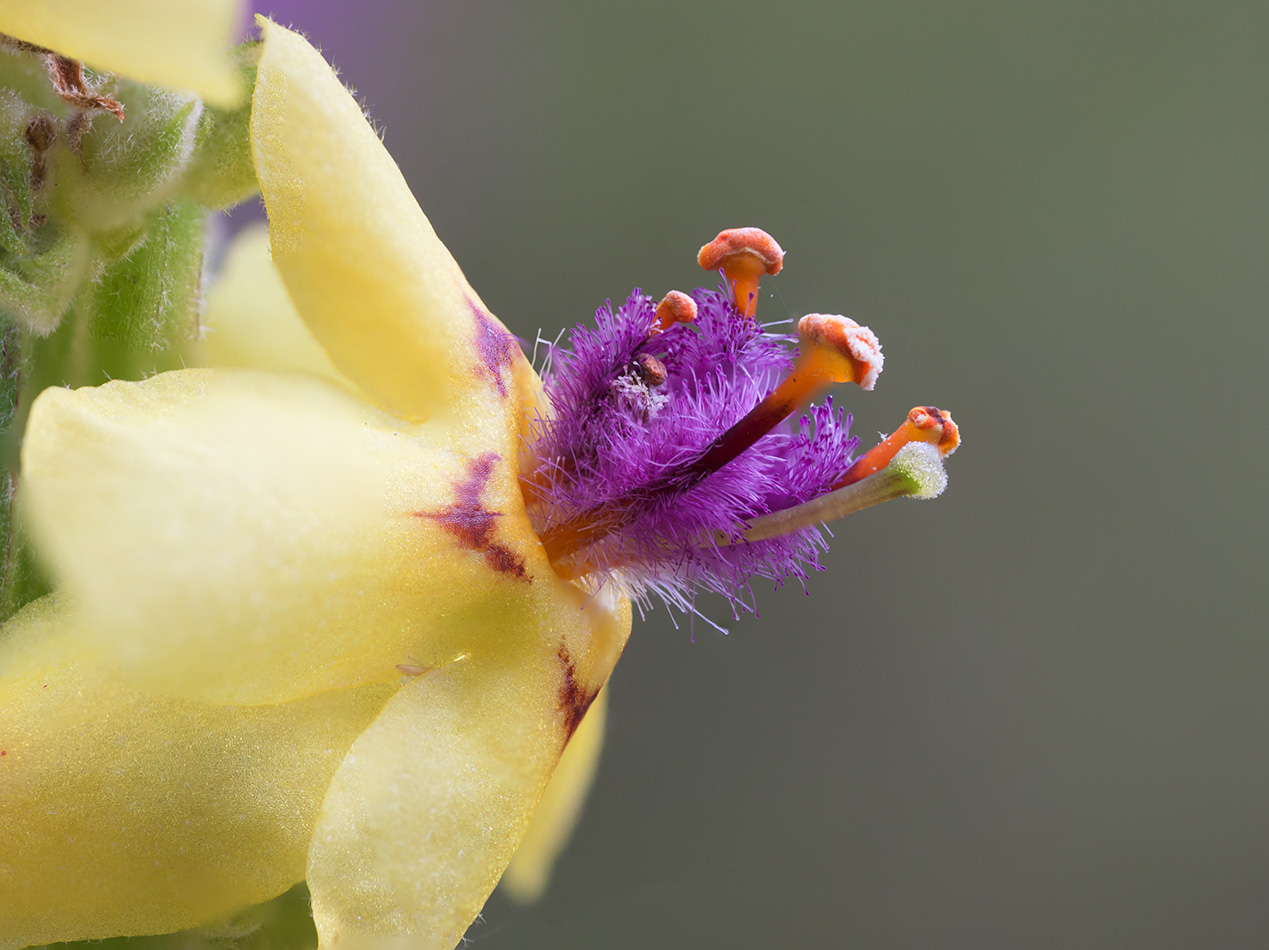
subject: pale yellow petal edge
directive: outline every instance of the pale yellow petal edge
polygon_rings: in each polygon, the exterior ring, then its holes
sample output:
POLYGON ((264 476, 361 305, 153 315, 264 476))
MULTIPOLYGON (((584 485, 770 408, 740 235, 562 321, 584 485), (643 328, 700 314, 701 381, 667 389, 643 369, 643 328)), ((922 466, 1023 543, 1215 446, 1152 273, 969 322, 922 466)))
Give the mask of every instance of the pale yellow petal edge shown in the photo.
POLYGON ((530 903, 539 900, 547 888, 554 865, 570 840, 598 770, 607 721, 608 691, 606 686, 600 692, 567 746, 558 763, 522 841, 500 883, 501 890, 519 903, 530 903))
POLYGON ((0 32, 83 61, 92 67, 153 84, 196 92, 211 104, 228 107, 240 102, 246 91, 228 53, 244 5, 238 0, 113 0, 109 3, 87 0, 0 0, 0 32))

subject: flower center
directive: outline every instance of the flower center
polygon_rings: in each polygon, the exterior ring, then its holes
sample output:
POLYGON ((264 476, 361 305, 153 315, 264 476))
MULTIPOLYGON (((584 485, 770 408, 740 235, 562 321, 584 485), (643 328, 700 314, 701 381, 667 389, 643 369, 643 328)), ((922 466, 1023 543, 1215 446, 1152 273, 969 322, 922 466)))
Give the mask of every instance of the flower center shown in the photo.
POLYGON ((793 423, 789 418, 834 383, 853 382, 870 391, 883 366, 880 344, 872 331, 841 315, 811 314, 799 320, 797 337, 771 332, 756 321, 758 276, 782 269, 783 252, 771 237, 755 227, 725 231, 699 252, 701 266, 720 271, 726 283, 717 291, 670 292, 658 304, 637 291, 617 310, 609 304, 596 313, 596 326, 575 328, 566 347, 550 347, 542 374, 554 415, 534 420, 522 464, 525 501, 548 556, 559 573, 594 585, 613 582, 640 599, 652 592, 688 611, 696 587, 723 593, 736 606, 751 607, 751 578, 804 579, 825 544, 818 523, 900 495, 930 495, 943 476, 939 456, 956 448, 956 429, 949 416, 932 407, 915 408, 897 432, 858 460, 847 416, 827 398, 793 423), (900 452, 910 442, 924 443, 927 449, 900 452))

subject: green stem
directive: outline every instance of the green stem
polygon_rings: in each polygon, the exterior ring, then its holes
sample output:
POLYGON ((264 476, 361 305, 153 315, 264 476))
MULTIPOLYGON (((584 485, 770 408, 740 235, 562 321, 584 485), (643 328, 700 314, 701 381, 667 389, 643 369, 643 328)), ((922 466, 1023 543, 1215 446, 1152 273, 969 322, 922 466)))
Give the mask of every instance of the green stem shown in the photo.
POLYGON ((6 619, 22 606, 48 591, 48 584, 39 568, 17 514, 18 486, 21 435, 34 393, 29 368, 34 364, 30 357, 31 341, 36 338, 27 331, 11 326, 0 336, 0 537, 4 541, 0 551, 0 619, 6 619))

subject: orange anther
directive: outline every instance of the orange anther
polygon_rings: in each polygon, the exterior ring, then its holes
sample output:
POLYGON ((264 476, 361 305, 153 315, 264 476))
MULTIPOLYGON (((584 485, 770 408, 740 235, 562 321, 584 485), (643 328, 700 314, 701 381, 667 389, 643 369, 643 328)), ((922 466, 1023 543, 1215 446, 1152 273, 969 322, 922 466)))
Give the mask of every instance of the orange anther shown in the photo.
POLYGON ((909 412, 908 421, 914 428, 928 435, 924 440, 935 444, 941 456, 951 455, 959 445, 959 431, 950 414, 932 406, 925 407, 915 407, 909 412))
POLYGON ((831 377, 833 382, 855 382, 866 391, 872 391, 883 367, 884 360, 879 341, 872 331, 841 315, 827 314, 808 314, 799 321, 798 330, 803 346, 803 359, 818 357, 821 366, 831 377))
POLYGON ((697 316, 697 305, 693 298, 686 294, 672 289, 658 304, 655 312, 656 320, 649 333, 654 334, 667 330, 675 324, 693 322, 697 316))
POLYGON ((919 406, 912 409, 904 423, 880 443, 861 456, 832 487, 836 489, 852 484, 886 467, 902 447, 912 442, 920 441, 935 445, 940 455, 945 456, 952 454, 959 445, 959 431, 950 414, 932 406, 919 406))
POLYGON ((800 320, 801 352, 792 372, 744 416, 725 431, 686 471, 693 476, 705 474, 722 467, 747 449, 806 402, 835 382, 853 381, 870 390, 881 370, 883 361, 879 342, 871 330, 841 315, 811 314, 800 320))
POLYGON ((759 280, 763 274, 774 275, 781 271, 784 254, 778 243, 762 229, 751 227, 723 230, 712 242, 703 246, 698 253, 698 262, 702 268, 713 271, 721 269, 732 288, 736 307, 746 316, 754 317, 759 280))

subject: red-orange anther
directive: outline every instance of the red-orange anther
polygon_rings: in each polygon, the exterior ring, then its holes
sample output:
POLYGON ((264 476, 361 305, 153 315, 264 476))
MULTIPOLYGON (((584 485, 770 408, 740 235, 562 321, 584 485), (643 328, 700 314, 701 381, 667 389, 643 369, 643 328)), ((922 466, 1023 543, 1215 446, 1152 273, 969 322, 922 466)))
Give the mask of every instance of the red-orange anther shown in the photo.
POLYGON ((686 294, 672 289, 657 305, 655 312, 656 320, 649 333, 654 334, 667 330, 675 324, 693 322, 697 316, 697 306, 693 298, 686 294))
POLYGON ((755 313, 759 279, 763 274, 774 275, 781 271, 784 254, 778 243, 763 230, 753 227, 725 229, 712 241, 701 248, 698 254, 698 262, 702 268, 713 271, 722 270, 726 279, 732 287, 736 308, 751 318, 755 313))
POLYGON ((959 445, 959 431, 950 414, 932 406, 919 406, 911 409, 904 423, 880 443, 860 457, 832 487, 836 489, 852 484, 886 467, 903 446, 916 441, 927 442, 936 446, 940 455, 945 456, 952 454, 959 445))
POLYGON ((723 466, 746 450, 803 404, 835 382, 853 381, 870 389, 882 367, 880 344, 872 331, 841 315, 812 314, 800 320, 801 351, 791 373, 783 380, 743 417, 727 429, 686 471, 694 476, 702 476, 723 466))
POLYGON ((884 360, 879 341, 871 330, 844 316, 832 314, 808 314, 799 320, 798 329, 805 359, 815 354, 834 382, 856 382, 864 390, 872 391, 883 367, 884 360))

